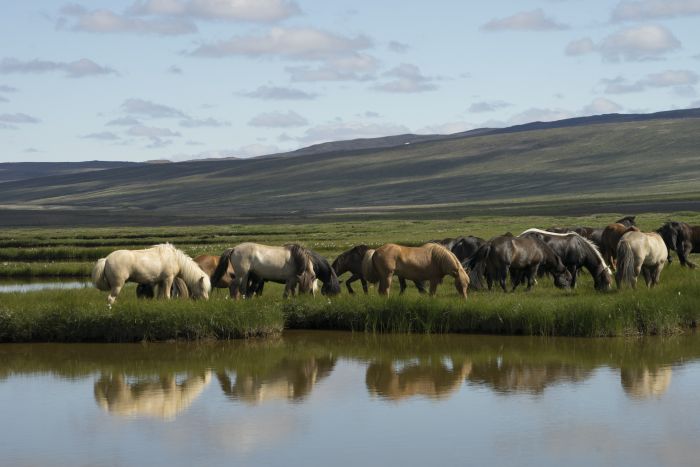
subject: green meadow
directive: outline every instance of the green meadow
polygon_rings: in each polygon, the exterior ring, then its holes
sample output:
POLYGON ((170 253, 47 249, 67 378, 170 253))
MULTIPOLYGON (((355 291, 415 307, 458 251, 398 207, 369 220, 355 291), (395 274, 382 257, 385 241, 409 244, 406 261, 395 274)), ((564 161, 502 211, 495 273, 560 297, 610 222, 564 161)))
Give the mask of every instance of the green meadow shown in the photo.
MULTIPOLYGON (((445 279, 435 298, 420 296, 411 285, 405 296, 399 296, 396 281, 390 299, 380 298, 372 287, 369 295, 348 295, 342 283, 343 293, 336 297, 299 297, 283 300, 281 285, 267 284, 264 296, 244 301, 230 301, 227 290, 214 290, 209 301, 137 300, 133 284, 126 287, 111 310, 106 305, 106 294, 93 288, 0 294, 0 341, 117 342, 246 338, 276 334, 285 329, 330 329, 385 333, 481 333, 580 336, 619 336, 681 333, 696 326, 700 312, 700 271, 679 267, 677 260, 664 270, 659 288, 648 290, 642 286, 637 289, 595 293, 590 276, 584 270, 576 290, 558 290, 544 277, 532 292, 470 291, 468 301, 458 300, 450 277, 445 279)), ((141 248, 168 240, 192 256, 218 253, 245 240, 277 245, 297 241, 321 253, 331 261, 339 253, 361 242, 375 247, 387 242, 415 245, 434 239, 464 235, 488 237, 509 231, 516 234, 530 227, 569 226, 603 226, 622 216, 618 213, 581 217, 472 217, 454 220, 345 222, 341 223, 122 228, 17 229, 0 231, 0 278, 6 283, 23 279, 64 278, 88 280, 93 261, 119 248, 141 248)), ((658 228, 665 220, 674 219, 700 225, 700 213, 683 212, 668 214, 638 214, 637 223, 644 231, 658 228)), ((359 281, 353 288, 361 292, 359 281)))

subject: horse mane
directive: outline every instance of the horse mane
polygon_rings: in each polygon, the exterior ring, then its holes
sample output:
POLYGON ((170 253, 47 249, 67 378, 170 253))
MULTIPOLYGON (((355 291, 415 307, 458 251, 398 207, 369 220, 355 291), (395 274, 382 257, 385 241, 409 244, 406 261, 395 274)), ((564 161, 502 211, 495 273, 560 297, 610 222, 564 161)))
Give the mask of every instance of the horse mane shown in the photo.
POLYGON ((307 271, 309 262, 313 262, 313 255, 311 254, 311 250, 301 245, 294 243, 290 244, 285 244, 284 246, 290 253, 291 258, 294 262, 296 270, 296 274, 300 275, 307 271))
POLYGON ((567 233, 557 233, 543 230, 536 228, 530 228, 520 234, 519 236, 522 236, 528 233, 538 233, 555 237, 572 237, 576 238, 579 243, 584 242, 582 243, 591 249, 601 262, 604 268, 610 268, 605 262, 599 249, 595 243, 588 239, 577 233, 572 231, 567 233))
POLYGON ((444 246, 438 243, 427 243, 421 246, 430 250, 433 260, 438 262, 442 267, 447 266, 448 269, 453 270, 463 269, 461 264, 454 253, 453 253, 444 246))
POLYGON ((178 275, 183 279, 188 288, 193 289, 199 289, 198 281, 205 276, 204 286, 206 290, 210 289, 210 284, 209 277, 199 266, 193 259, 182 251, 178 249, 173 245, 169 243, 154 245, 152 248, 158 250, 163 253, 167 252, 175 256, 175 259, 181 269, 178 275))
POLYGON ((329 292, 333 294, 340 293, 340 284, 334 270, 328 262, 326 258, 313 250, 309 249, 310 257, 313 264, 314 271, 318 279, 324 283, 324 287, 329 292))

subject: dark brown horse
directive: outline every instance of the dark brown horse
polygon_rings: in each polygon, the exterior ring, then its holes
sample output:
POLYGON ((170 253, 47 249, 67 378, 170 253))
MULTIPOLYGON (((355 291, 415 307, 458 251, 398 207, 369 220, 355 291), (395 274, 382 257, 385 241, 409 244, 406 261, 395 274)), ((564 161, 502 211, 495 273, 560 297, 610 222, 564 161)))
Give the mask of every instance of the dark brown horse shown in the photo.
MULTIPOLYGON (((346 282, 346 286, 350 294, 354 293, 350 283, 360 280, 364 293, 367 294, 368 290, 367 280, 364 276, 362 268, 362 262, 365 255, 369 249, 368 245, 360 244, 340 254, 333 262, 331 266, 337 275, 340 276, 346 272, 350 272, 351 276, 346 282)), ((425 293, 425 287, 421 281, 414 281, 416 287, 421 294, 425 293)), ((403 277, 399 277, 400 289, 402 294, 406 288, 406 281, 403 277)))
POLYGON ((683 222, 671 221, 666 223, 655 231, 661 235, 669 251, 668 262, 671 263, 671 251, 676 251, 682 266, 687 266, 694 269, 697 265, 691 261, 688 256, 692 253, 700 253, 700 226, 692 226, 683 222))
POLYGON ((614 270, 616 267, 617 246, 622 236, 629 231, 640 231, 636 226, 629 226, 619 223, 614 223, 607 226, 603 231, 601 239, 601 252, 606 263, 610 265, 614 270))
POLYGON ((491 289, 494 281, 498 281, 504 292, 507 291, 506 284, 507 274, 510 272, 513 291, 522 281, 527 281, 527 290, 531 290, 534 284, 537 273, 540 268, 553 276, 555 286, 561 288, 570 287, 572 279, 571 275, 559 257, 549 245, 537 237, 515 237, 504 235, 492 239, 481 247, 469 261, 469 267, 477 270, 482 263, 484 267, 484 273, 489 289, 491 289))
MULTIPOLYGON (((579 227, 566 228, 554 227, 547 229, 552 232, 559 233, 575 232, 587 239, 593 241, 602 252, 602 235, 605 228, 598 228, 577 226, 579 227)), ((626 216, 614 222, 627 226, 627 227, 636 226, 635 220, 637 216, 626 216)))
POLYGON ((448 238, 441 240, 432 240, 431 243, 437 243, 443 246, 452 252, 458 259, 461 262, 470 257, 478 250, 478 248, 486 242, 485 240, 479 237, 471 236, 461 236, 454 238, 448 238))

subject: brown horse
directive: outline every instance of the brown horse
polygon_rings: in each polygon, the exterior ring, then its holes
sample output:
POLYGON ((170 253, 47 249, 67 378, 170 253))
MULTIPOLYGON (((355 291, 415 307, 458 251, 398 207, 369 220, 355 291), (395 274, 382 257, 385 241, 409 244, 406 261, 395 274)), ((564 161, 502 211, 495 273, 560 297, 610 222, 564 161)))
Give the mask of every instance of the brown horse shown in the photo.
POLYGON ((601 251, 604 261, 614 269, 616 268, 617 247, 620 240, 624 234, 630 231, 640 231, 636 226, 627 226, 621 223, 614 223, 607 226, 603 231, 601 238, 601 251))
POLYGON ((369 250, 366 254, 362 270, 371 269, 364 277, 371 282, 379 281, 378 292, 382 295, 388 296, 394 274, 409 280, 418 281, 430 280, 430 295, 435 295, 437 288, 446 274, 455 278, 455 287, 459 295, 466 299, 469 279, 462 266, 454 254, 439 244, 428 243, 418 247, 408 247, 390 243, 382 246, 373 251, 369 250))

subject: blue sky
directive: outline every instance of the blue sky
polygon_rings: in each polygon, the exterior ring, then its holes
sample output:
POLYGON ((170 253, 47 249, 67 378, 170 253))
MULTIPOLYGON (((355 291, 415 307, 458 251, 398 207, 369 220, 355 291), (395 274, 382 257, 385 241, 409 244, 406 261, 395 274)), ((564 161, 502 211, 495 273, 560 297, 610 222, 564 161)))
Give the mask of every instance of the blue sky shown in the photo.
POLYGON ((0 161, 169 160, 235 156, 246 157, 288 150, 325 141, 406 133, 451 133, 484 126, 496 126, 613 112, 647 112, 700 106, 698 91, 700 58, 700 0, 585 1, 581 0, 415 1, 198 0, 68 1, 3 1, 0 28, 0 161))

